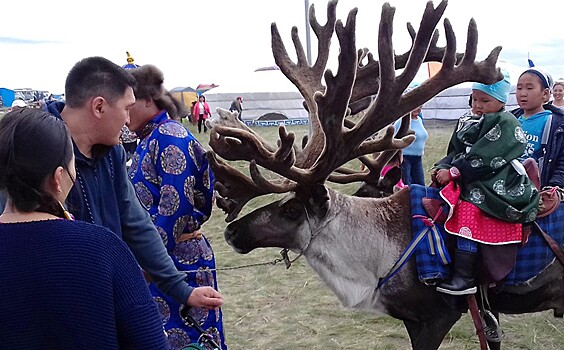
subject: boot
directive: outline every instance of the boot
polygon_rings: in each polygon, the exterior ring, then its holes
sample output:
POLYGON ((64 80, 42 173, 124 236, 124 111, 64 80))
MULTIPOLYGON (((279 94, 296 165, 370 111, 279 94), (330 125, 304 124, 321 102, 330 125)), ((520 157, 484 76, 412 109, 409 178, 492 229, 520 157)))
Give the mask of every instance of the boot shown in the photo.
POLYGON ((448 294, 457 296, 462 295, 467 295, 476 293, 477 290, 475 282, 475 266, 476 254, 464 251, 456 250, 454 264, 454 273, 451 280, 442 284, 436 288, 437 291, 448 294))

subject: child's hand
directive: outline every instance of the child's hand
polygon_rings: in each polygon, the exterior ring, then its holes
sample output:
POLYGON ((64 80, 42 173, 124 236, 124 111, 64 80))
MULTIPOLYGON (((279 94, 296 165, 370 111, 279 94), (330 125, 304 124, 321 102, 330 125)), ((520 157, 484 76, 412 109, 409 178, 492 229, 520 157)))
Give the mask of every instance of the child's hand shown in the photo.
POLYGON ((456 180, 456 179, 460 178, 460 174, 459 170, 455 167, 453 167, 449 169, 442 169, 437 172, 436 177, 436 182, 440 185, 442 186, 446 184, 450 181, 456 180))
POLYGON ((446 169, 440 169, 436 174, 436 181, 439 185, 443 186, 450 181, 450 175, 448 170, 446 169))
POLYGON ((434 183, 438 183, 437 180, 437 174, 439 170, 440 169, 435 168, 433 169, 432 170, 430 175, 431 179, 431 182, 434 183))

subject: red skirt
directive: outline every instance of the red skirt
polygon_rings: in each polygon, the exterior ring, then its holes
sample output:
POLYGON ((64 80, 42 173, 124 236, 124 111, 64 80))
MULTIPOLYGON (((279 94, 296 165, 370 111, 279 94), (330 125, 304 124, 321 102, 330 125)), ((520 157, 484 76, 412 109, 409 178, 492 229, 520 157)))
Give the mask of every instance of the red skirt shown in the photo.
POLYGON ((498 219, 489 215, 471 203, 460 199, 460 188, 452 180, 440 191, 441 197, 446 201, 450 208, 449 216, 445 224, 445 228, 448 233, 466 238, 480 243, 492 245, 499 245, 515 243, 520 243, 522 239, 522 223, 512 223, 498 219))

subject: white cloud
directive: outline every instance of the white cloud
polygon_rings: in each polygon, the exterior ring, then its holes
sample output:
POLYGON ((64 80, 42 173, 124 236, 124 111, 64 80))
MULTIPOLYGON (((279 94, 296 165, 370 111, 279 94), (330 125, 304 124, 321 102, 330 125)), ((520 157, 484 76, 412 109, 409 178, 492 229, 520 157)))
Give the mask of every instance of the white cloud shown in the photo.
MULTIPOLYGON (((11 15, 3 17, 0 37, 51 42, 47 43, 19 44, 0 42, 0 86, 13 88, 26 87, 62 92, 66 75, 74 63, 84 57, 95 55, 103 56, 119 64, 125 64, 125 51, 130 51, 138 64, 151 63, 161 68, 165 75, 165 85, 170 88, 177 86, 195 86, 201 83, 226 83, 241 79, 256 68, 274 64, 270 44, 270 23, 276 22, 291 57, 295 57, 290 32, 292 26, 296 25, 305 46, 305 27, 304 0, 271 1, 257 0, 208 0, 204 1, 168 0, 157 2, 110 0, 86 1, 52 1, 28 0, 24 2, 11 1, 3 4, 3 12, 11 15)), ((529 3, 483 0, 450 0, 445 14, 453 25, 457 38, 459 51, 463 51, 468 22, 472 16, 476 19, 479 31, 479 58, 484 58, 494 46, 503 45, 501 59, 518 66, 526 67, 527 51, 537 64, 546 66, 556 76, 564 75, 558 48, 560 30, 558 21, 546 21, 546 14, 559 8, 556 0, 544 1, 542 6, 533 6, 529 3)), ((357 46, 376 50, 378 25, 383 1, 363 0, 340 0, 337 9, 337 17, 345 21, 349 10, 355 6, 359 8, 357 19, 357 46)), ((418 27, 426 1, 390 0, 391 5, 396 7, 394 27, 394 42, 397 52, 404 52, 410 45, 405 23, 409 21, 418 27)), ((321 23, 325 23, 327 1, 310 0, 321 23)), ((335 57, 339 47, 335 40, 332 46, 335 57)), ((439 30, 444 41, 444 31, 441 23, 439 30)), ((331 58, 330 68, 335 68, 335 59, 331 58)), ((314 40, 312 47, 314 60, 316 49, 314 40)))

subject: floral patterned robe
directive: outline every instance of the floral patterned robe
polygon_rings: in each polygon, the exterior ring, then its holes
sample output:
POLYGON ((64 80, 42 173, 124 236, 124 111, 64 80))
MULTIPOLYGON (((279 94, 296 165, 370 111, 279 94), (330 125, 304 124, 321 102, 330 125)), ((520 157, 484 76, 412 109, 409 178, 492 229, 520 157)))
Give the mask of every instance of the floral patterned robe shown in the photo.
MULTIPOLYGON (((147 209, 171 257, 179 271, 198 271, 187 273, 186 282, 193 287, 204 286, 211 286, 217 289, 216 272, 208 270, 215 269, 215 260, 211 246, 204 236, 194 234, 211 215, 213 194, 213 176, 208 164, 203 147, 183 125, 170 119, 166 112, 162 111, 148 124, 140 134, 141 141, 138 146, 129 171, 129 175, 141 204, 147 209)), ((172 349, 181 349, 190 343, 198 340, 199 334, 197 330, 186 325, 180 314, 183 307, 159 290, 152 282, 149 287, 162 315, 165 330, 172 349)), ((207 331, 213 335, 217 343, 225 349, 221 310, 214 311, 201 308, 190 308, 189 314, 207 331)))

